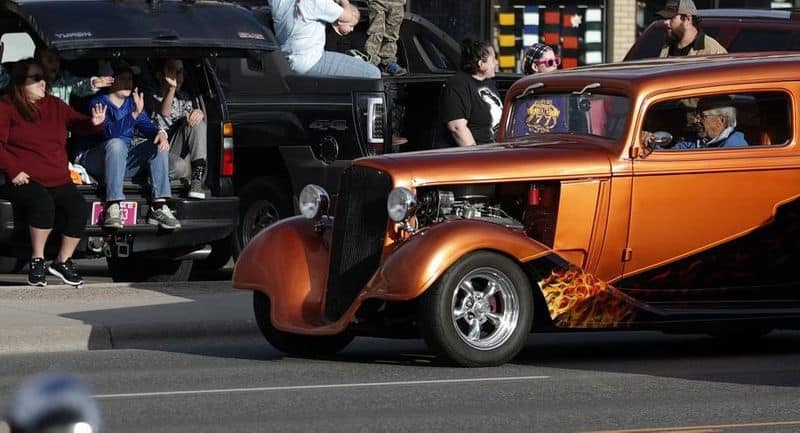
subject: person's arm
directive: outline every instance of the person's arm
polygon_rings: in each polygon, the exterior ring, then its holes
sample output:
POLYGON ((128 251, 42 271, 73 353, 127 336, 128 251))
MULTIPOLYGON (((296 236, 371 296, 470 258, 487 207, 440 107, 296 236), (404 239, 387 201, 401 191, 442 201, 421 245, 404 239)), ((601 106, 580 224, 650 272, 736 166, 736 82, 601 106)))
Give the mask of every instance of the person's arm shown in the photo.
POLYGON ((447 126, 458 146, 472 146, 477 144, 471 132, 468 127, 467 119, 461 118, 447 122, 447 126))
POLYGON ((439 105, 443 115, 443 119, 457 146, 468 146, 477 144, 474 137, 468 127, 468 121, 471 111, 468 100, 468 89, 463 88, 463 82, 451 79, 445 86, 442 92, 439 105))
POLYGON ((357 16, 353 13, 352 9, 348 0, 340 0, 338 3, 343 9, 341 13, 338 18, 339 20, 351 22, 352 21, 357 21, 357 16))
POLYGON ((8 153, 6 149, 11 123, 11 117, 6 104, 1 104, 0 109, 0 170, 6 173, 9 182, 15 179, 21 172, 21 170, 17 163, 17 160, 8 153))
POLYGON ((136 129, 140 132, 147 138, 152 140, 156 138, 157 134, 162 130, 155 126, 150 119, 146 110, 142 110, 138 115, 135 120, 135 125, 136 129))
MULTIPOLYGON (((331 23, 346 16, 351 18, 355 15, 345 6, 341 6, 332 0, 305 0, 298 3, 298 6, 303 16, 306 20, 319 21, 331 23)), ((346 5, 349 6, 349 1, 346 1, 346 5)))

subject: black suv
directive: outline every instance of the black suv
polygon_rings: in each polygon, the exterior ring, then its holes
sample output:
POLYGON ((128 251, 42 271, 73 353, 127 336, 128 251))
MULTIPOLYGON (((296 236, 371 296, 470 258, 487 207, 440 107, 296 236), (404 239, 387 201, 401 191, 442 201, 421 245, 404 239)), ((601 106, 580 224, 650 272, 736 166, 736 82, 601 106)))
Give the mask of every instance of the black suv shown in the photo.
MULTIPOLYGON (((136 179, 126 181, 124 188, 127 199, 138 204, 136 223, 117 230, 107 230, 94 218, 78 248, 78 257, 107 257, 111 275, 116 280, 186 280, 195 260, 215 260, 210 246, 227 242, 238 221, 239 201, 233 188, 234 162, 233 130, 222 87, 211 64, 218 62, 246 62, 249 58, 274 51, 276 46, 273 38, 247 9, 228 3, 209 1, 128 1, 94 0, 82 1, 22 0, 3 2, 0 8, 0 33, 5 37, 26 37, 36 45, 54 50, 62 56, 62 68, 80 76, 97 75, 99 60, 124 58, 142 70, 135 78, 140 88, 145 86, 155 61, 169 57, 183 58, 186 71, 184 89, 191 93, 205 113, 208 126, 208 151, 207 200, 186 199, 187 186, 178 181, 173 182, 174 208, 183 228, 173 231, 165 231, 146 223, 148 186, 136 179)), ((10 201, 0 200, 0 255, 22 259, 31 256, 26 222, 16 218, 10 201)), ((102 186, 82 185, 78 187, 92 205, 103 201, 102 186)), ((86 101, 71 101, 77 110, 85 110, 86 101)), ((50 236, 54 243, 47 246, 52 254, 60 236, 50 236)), ((6 53, 14 49, 6 44, 6 53)))

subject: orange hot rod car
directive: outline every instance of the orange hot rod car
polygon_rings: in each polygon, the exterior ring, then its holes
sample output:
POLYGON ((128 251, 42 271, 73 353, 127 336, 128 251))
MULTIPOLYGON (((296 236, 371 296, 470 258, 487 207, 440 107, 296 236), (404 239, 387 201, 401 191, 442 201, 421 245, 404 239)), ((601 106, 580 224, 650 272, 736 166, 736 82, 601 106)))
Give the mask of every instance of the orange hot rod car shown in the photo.
POLYGON ((800 152, 797 144, 800 96, 800 55, 737 55, 643 61, 583 68, 527 77, 517 82, 506 95, 498 144, 365 158, 355 161, 342 177, 333 217, 327 214, 331 199, 320 187, 308 185, 298 197, 302 216, 284 220, 261 233, 238 258, 232 282, 235 288, 253 290, 256 319, 267 340, 278 349, 293 354, 317 355, 339 351, 356 335, 411 337, 421 335, 433 350, 463 366, 492 366, 508 361, 521 350, 530 331, 570 329, 660 329, 671 332, 696 332, 732 336, 757 336, 776 328, 796 328, 800 323, 800 152))

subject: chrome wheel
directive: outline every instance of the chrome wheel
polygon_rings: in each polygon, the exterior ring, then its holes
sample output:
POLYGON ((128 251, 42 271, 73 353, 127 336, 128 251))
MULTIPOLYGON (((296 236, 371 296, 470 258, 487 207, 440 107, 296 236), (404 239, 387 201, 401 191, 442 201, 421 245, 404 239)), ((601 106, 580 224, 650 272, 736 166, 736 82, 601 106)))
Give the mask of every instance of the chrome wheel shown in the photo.
POLYGON ((460 339, 470 347, 480 350, 493 350, 503 345, 513 334, 517 328, 520 314, 519 302, 513 282, 507 275, 495 268, 484 267, 472 270, 461 279, 453 292, 451 301, 452 323, 460 339))

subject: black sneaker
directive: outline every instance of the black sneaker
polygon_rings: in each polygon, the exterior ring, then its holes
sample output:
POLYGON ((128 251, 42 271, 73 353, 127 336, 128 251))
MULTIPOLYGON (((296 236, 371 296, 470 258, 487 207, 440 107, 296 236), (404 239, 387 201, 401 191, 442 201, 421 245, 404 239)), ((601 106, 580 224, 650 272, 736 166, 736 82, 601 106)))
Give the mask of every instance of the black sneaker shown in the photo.
POLYGON ((44 258, 32 258, 29 265, 28 284, 32 286, 38 286, 43 287, 47 286, 46 274, 45 267, 45 262, 44 258))
POLYGON ((188 194, 189 198, 202 199, 206 197, 203 185, 203 179, 205 171, 205 160, 198 160, 191 165, 193 164, 190 182, 190 189, 188 194))
POLYGON ((148 212, 147 221, 148 224, 157 225, 162 228, 170 230, 180 228, 181 226, 180 222, 173 214, 171 210, 166 204, 161 204, 160 208, 157 204, 152 204, 148 212))
POLYGON ((48 269, 49 273, 60 278, 64 283, 75 286, 79 286, 85 282, 75 269, 74 264, 71 259, 68 259, 64 262, 53 261, 48 269))

